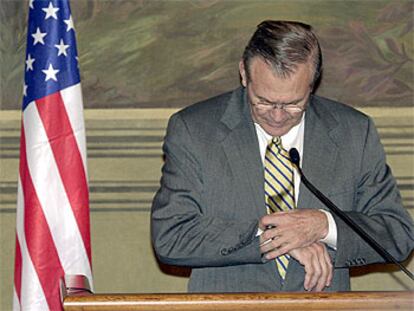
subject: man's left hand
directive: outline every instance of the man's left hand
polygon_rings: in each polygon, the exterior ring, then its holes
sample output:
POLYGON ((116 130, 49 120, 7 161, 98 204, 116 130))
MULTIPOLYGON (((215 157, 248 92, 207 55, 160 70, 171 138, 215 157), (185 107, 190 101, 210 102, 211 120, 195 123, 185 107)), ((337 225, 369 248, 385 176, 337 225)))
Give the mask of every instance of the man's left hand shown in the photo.
POLYGON ((323 212, 315 209, 296 209, 291 211, 274 213, 262 217, 259 223, 259 227, 264 231, 260 237, 260 241, 261 245, 260 250, 262 254, 266 254, 265 258, 270 260, 280 256, 286 254, 295 249, 308 246, 326 237, 328 233, 329 227, 327 217, 323 212))
POLYGON ((317 242, 306 247, 293 250, 289 253, 292 257, 299 261, 304 267, 305 273, 304 288, 309 291, 322 291, 326 287, 331 285, 333 274, 333 266, 329 255, 326 247, 323 243, 317 242))

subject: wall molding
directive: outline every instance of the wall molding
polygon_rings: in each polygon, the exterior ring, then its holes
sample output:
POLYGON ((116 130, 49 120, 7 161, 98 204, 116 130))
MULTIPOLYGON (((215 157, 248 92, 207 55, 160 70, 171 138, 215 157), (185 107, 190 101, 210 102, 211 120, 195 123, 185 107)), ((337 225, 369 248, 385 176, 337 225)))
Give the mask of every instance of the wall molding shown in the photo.
MULTIPOLYGON (((90 178, 90 204, 92 213, 101 212, 127 211, 132 212, 149 212, 152 198, 158 188, 162 161, 162 143, 168 119, 177 109, 122 109, 86 110, 84 115, 86 124, 88 163, 90 178)), ((414 210, 414 108, 374 108, 359 108, 374 119, 383 143, 389 163, 397 180, 406 208, 414 210)), ((14 213, 16 204, 17 178, 19 151, 21 112, 14 110, 2 110, 0 116, 0 213, 14 213)))

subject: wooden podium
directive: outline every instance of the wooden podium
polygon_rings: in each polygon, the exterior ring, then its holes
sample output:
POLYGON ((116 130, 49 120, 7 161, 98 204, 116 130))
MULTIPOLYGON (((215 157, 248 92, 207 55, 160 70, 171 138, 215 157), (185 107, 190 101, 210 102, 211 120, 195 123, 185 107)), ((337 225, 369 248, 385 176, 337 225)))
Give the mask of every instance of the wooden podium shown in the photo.
POLYGON ((101 311, 105 310, 158 311, 186 311, 191 310, 202 311, 206 310, 213 311, 234 311, 238 310, 249 311, 290 310, 300 311, 305 310, 395 310, 414 311, 414 292, 406 291, 398 292, 355 292, 319 293, 259 293, 227 294, 99 294, 81 295, 77 294, 69 295, 64 298, 64 311, 101 311))

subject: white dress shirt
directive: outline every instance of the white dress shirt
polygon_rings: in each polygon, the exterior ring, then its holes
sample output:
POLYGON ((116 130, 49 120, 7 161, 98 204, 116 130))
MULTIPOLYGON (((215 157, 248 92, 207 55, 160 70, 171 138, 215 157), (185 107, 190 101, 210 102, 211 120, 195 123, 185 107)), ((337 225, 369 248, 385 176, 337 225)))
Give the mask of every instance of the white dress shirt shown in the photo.
MULTIPOLYGON (((290 129, 289 132, 282 136, 281 137, 282 145, 284 149, 288 151, 292 148, 296 148, 300 155, 300 165, 302 166, 303 145, 304 141, 305 112, 299 124, 290 129)), ((335 221, 331 213, 324 210, 320 210, 327 215, 328 223, 329 228, 327 236, 320 241, 323 242, 332 248, 336 249, 337 239, 337 229, 335 221)), ((259 124, 255 123, 255 126, 259 144, 261 158, 264 166, 264 162, 266 149, 268 144, 272 138, 272 136, 265 132, 265 131, 259 124)), ((297 205, 299 195, 299 191, 300 179, 299 173, 295 170, 294 177, 294 187, 295 201, 297 205)), ((261 234, 260 230, 258 234, 261 234)))

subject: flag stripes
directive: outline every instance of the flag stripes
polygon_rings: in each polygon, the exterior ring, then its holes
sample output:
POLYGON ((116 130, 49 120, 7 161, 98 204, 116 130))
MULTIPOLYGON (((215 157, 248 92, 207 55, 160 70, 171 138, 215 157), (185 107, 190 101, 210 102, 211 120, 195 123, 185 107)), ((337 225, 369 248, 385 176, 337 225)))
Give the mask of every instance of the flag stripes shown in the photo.
POLYGON ((20 176, 22 184, 24 203, 26 207, 24 215, 24 228, 26 239, 27 248, 32 262, 38 276, 50 310, 60 310, 59 284, 56 284, 55 275, 63 276, 64 272, 57 253, 53 239, 40 202, 35 189, 30 173, 27 161, 27 155, 24 126, 22 129, 21 146, 20 176), (36 222, 36 226, 32 225, 36 222))
POLYGON ((22 256, 21 252, 20 243, 19 244, 17 233, 16 234, 16 240, 15 259, 15 265, 14 276, 15 292, 15 296, 16 294, 18 298, 20 298, 21 290, 21 284, 22 264, 22 256))
POLYGON ((28 250, 24 232, 24 219, 25 215, 24 204, 24 199, 21 179, 19 175, 18 182, 17 211, 16 216, 16 224, 17 240, 19 247, 21 250, 21 261, 15 264, 22 264, 16 267, 16 271, 21 271, 21 278, 15 285, 15 293, 13 305, 13 310, 48 310, 48 305, 42 288, 40 284, 38 276, 35 270, 31 259, 28 250))
MULTIPOLYGON (((88 204, 89 200, 87 182, 82 160, 75 137, 74 137, 71 125, 60 93, 58 92, 36 101, 36 105, 50 144, 62 182, 77 224, 82 220, 84 225, 85 219, 89 219, 89 210, 84 208, 88 204), (70 154, 66 150, 71 150, 70 154)), ((85 225, 79 227, 84 245, 87 252, 89 263, 91 259, 89 228, 89 222, 86 227, 85 225)))
MULTIPOLYGON (((72 131, 77 143, 80 154, 85 172, 87 172, 87 168, 86 151, 85 125, 82 106, 82 93, 81 84, 79 83, 72 86, 66 88, 60 91, 61 96, 66 110, 66 114, 72 127, 72 131)), ((88 182, 87 174, 85 177, 88 182)))
MULTIPOLYGON (((23 121, 21 139, 21 151, 20 174, 22 185, 25 210, 24 223, 24 231, 29 256, 38 277, 50 310, 59 310, 60 306, 59 285, 58 279, 66 274, 83 274, 92 280, 89 226, 89 217, 88 202, 88 192, 86 174, 81 153, 62 99, 58 92, 28 105, 23 114, 23 121), (57 119, 51 118, 51 115, 57 116, 57 119)), ((17 281, 15 285, 18 298, 21 290, 17 281)), ((25 279, 24 270, 21 277, 25 279)))
MULTIPOLYGON (((30 124, 31 128, 30 133, 25 135, 32 146, 37 146, 28 153, 29 158, 32 162, 30 167, 48 174, 44 177, 35 171, 37 190, 42 201, 42 205, 51 227, 57 248, 60 248, 61 259, 64 266, 66 262, 72 262, 73 251, 77 252, 82 251, 83 262, 79 265, 90 264, 85 252, 86 247, 83 244, 82 239, 79 233, 77 223, 79 222, 75 218, 69 198, 62 181, 72 177, 78 170, 69 171, 63 167, 70 164, 71 160, 71 155, 80 152, 76 149, 70 149, 74 147, 70 142, 72 134, 67 132, 61 136, 54 135, 54 132, 49 138, 43 127, 43 123, 37 109, 37 105, 29 105, 26 109, 24 115, 25 124, 30 124), (65 142, 65 154, 54 154, 51 145, 58 144, 58 139, 65 142), (58 157, 69 157, 68 163, 60 161, 58 157), (66 229, 70 229, 71 236, 67 235, 66 229), (39 163, 38 158, 45 159, 39 163), (49 180, 58 181, 51 184, 49 180), (51 190, 54 195, 50 195, 51 190), (47 143, 51 140, 51 144, 47 143)), ((84 223, 89 224, 89 214, 86 212, 84 223)), ((84 186, 85 181, 79 181, 79 187, 84 186)), ((49 102, 54 106, 56 103, 49 102)), ((72 191, 80 192, 75 189, 72 191)), ((69 265, 73 266, 73 262, 69 265)))

